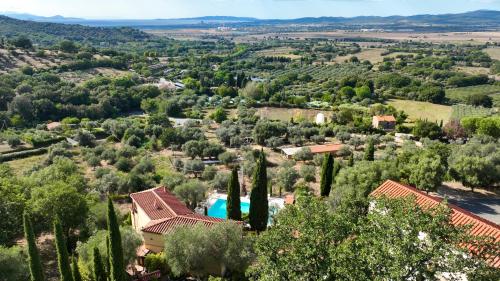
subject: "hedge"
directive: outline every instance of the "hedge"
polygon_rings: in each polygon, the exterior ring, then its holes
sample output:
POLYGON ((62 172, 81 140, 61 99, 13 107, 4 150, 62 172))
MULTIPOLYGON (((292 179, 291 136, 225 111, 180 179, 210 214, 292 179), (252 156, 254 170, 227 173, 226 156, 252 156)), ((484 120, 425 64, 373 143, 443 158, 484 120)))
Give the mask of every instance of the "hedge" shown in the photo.
POLYGON ((0 155, 0 163, 17 159, 20 159, 32 156, 44 154, 48 152, 48 148, 45 147, 29 150, 20 151, 6 154, 0 155))

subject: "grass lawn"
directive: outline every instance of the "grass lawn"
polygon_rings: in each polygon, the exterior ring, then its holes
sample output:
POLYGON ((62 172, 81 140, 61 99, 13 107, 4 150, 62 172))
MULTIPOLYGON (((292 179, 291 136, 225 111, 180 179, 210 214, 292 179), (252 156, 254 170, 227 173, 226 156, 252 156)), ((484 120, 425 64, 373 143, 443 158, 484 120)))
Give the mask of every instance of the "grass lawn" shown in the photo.
POLYGON ((483 93, 488 95, 492 97, 495 108, 496 107, 500 106, 500 86, 496 85, 480 85, 476 86, 462 87, 458 88, 446 89, 446 97, 453 101, 459 102, 463 102, 467 96, 472 94, 483 93))
POLYGON ((419 119, 426 119, 430 121, 435 121, 440 122, 442 119, 445 124, 451 118, 452 110, 452 106, 441 105, 425 102, 406 100, 397 100, 393 99, 393 100, 388 101, 388 104, 394 106, 398 110, 402 110, 408 114, 408 119, 411 121, 415 121, 419 119))
POLYGON ((38 155, 25 158, 21 159, 14 160, 7 162, 6 162, 11 168, 15 175, 21 175, 25 172, 29 170, 34 166, 42 162, 46 159, 47 155, 43 154, 44 155, 38 155))

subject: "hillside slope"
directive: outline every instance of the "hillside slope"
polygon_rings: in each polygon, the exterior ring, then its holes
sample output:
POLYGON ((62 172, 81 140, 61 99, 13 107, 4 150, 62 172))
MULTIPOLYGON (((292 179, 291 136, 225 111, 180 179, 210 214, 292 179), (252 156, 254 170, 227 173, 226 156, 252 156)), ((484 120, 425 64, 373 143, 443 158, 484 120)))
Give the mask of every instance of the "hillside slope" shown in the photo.
POLYGON ((66 39, 80 42, 95 43, 105 42, 112 43, 134 41, 142 40, 150 38, 150 35, 135 29, 127 27, 114 28, 92 27, 75 24, 68 24, 28 21, 15 19, 4 16, 0 16, 0 36, 10 38, 23 35, 28 37, 33 41, 40 44, 52 44, 61 40, 66 39))

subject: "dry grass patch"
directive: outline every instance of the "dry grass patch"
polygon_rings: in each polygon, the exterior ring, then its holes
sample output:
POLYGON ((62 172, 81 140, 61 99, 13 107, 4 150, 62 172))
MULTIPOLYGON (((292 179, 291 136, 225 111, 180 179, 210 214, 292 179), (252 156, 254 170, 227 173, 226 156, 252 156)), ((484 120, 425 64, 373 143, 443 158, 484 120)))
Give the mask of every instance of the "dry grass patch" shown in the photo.
POLYGON ((450 120, 452 113, 452 107, 450 106, 435 104, 427 102, 414 101, 408 100, 393 100, 388 101, 388 104, 394 106, 398 110, 403 110, 408 116, 409 121, 415 121, 420 119, 424 120, 440 122, 442 119, 444 123, 450 120))

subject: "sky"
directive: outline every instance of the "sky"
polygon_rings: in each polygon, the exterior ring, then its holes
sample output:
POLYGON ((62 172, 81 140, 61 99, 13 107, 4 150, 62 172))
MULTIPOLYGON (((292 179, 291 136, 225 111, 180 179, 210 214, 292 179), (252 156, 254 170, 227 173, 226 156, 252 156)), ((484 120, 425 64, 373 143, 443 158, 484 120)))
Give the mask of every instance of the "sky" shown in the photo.
POLYGON ((208 16, 244 16, 264 19, 277 18, 291 18, 329 16, 340 16, 349 17, 363 15, 376 15, 380 16, 401 15, 457 13, 481 9, 500 10, 500 0, 0 0, 0 11, 26 13, 43 16, 61 15, 67 17, 76 17, 94 19, 131 19, 178 18, 208 16))

